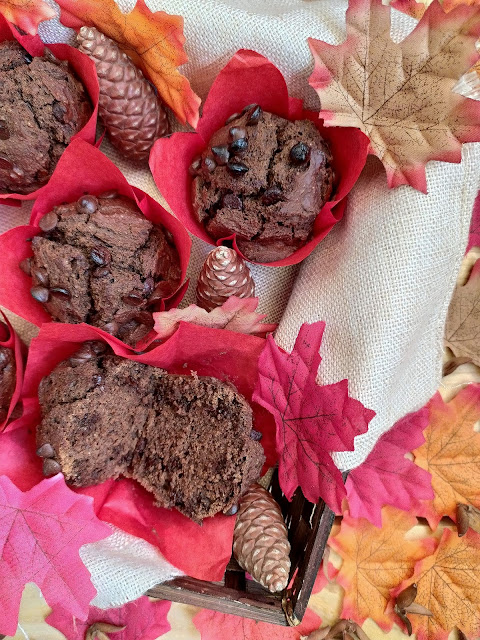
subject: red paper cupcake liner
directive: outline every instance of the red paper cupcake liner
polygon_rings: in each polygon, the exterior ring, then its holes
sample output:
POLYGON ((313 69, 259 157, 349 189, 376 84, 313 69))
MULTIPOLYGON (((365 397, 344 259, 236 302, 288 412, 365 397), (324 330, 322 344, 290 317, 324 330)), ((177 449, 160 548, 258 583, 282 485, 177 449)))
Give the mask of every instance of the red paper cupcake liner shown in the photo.
POLYGON ((338 180, 334 199, 326 203, 319 213, 315 221, 312 239, 289 256, 281 260, 262 264, 266 266, 284 266, 298 263, 311 253, 317 245, 343 216, 346 205, 346 197, 356 182, 366 162, 369 140, 361 131, 355 128, 335 127, 324 127, 316 112, 304 110, 302 100, 289 97, 285 81, 281 73, 268 59, 253 51, 239 50, 216 78, 207 97, 196 133, 175 133, 170 137, 157 140, 150 154, 150 167, 157 186, 177 217, 182 221, 190 232, 208 243, 219 245, 228 240, 232 240, 237 251, 241 255, 233 235, 215 241, 206 231, 195 215, 191 199, 191 179, 189 168, 194 158, 204 150, 213 134, 224 125, 226 120, 231 114, 241 111, 244 106, 253 103, 259 104, 263 110, 290 120, 308 119, 313 122, 323 137, 329 142, 333 156, 333 166, 338 180))
POLYGON ((4 347, 12 350, 15 356, 16 376, 16 382, 14 392, 11 399, 7 415, 2 423, 0 421, 0 432, 10 428, 8 424, 10 418, 20 398, 23 384, 24 364, 24 356, 27 349, 14 330, 5 314, 0 310, 1 317, 0 319, 4 322, 7 328, 7 335, 3 335, 3 330, 0 326, 0 347, 4 347))
MULTIPOLYGON (((23 487, 29 488, 30 482, 26 475, 30 475, 32 487, 41 477, 41 460, 35 456, 35 443, 27 432, 34 430, 40 419, 40 409, 38 399, 38 386, 42 378, 49 374, 57 364, 72 355, 84 341, 100 340, 108 344, 118 356, 186 375, 192 372, 232 382, 238 390, 251 404, 253 410, 254 428, 264 434, 261 441, 267 457, 266 467, 276 462, 275 443, 275 427, 272 416, 261 407, 251 401, 257 374, 257 361, 265 342, 262 338, 183 323, 172 337, 147 353, 138 355, 118 340, 89 325, 66 325, 51 323, 42 327, 38 337, 32 340, 25 375, 23 393, 24 419, 13 424, 17 427, 9 438, 0 438, 0 474, 5 473, 16 483, 20 479, 23 487), (17 450, 23 446, 28 449, 28 456, 22 451, 18 467, 10 459, 10 451, 17 450)), ((157 547, 168 561, 188 575, 203 580, 221 580, 231 555, 234 518, 220 514, 204 520, 201 527, 175 510, 169 510, 154 506, 154 497, 133 480, 121 478, 76 491, 94 497, 96 516, 131 534, 144 539, 157 547)))
MULTIPOLYGON (((98 194, 113 189, 122 195, 134 200, 147 219, 156 224, 160 224, 171 232, 179 255, 181 271, 181 286, 167 298, 163 299, 156 310, 161 311, 177 306, 183 297, 189 282, 185 280, 190 255, 191 240, 183 225, 147 194, 129 184, 119 169, 100 151, 82 140, 76 140, 71 143, 62 156, 48 184, 40 192, 31 213, 30 225, 16 227, 0 235, 0 255, 2 255, 2 279, 0 279, 0 304, 30 322, 38 326, 53 320, 40 303, 33 299, 30 293, 32 279, 21 270, 19 265, 22 260, 33 255, 29 240, 41 232, 38 224, 43 215, 51 211, 54 206, 66 202, 74 202, 85 193, 98 194)), ((143 339, 140 346, 148 345, 148 340, 143 339)), ((151 332, 151 340, 157 335, 151 332)))
MULTIPOLYGON (((93 144, 95 140, 99 97, 99 85, 95 65, 89 57, 75 48, 65 44, 52 44, 44 45, 39 36, 21 35, 0 13, 0 42, 7 40, 16 40, 33 57, 43 56, 46 46, 58 60, 67 61, 87 91, 93 108, 91 117, 83 128, 71 138, 71 142, 80 139, 93 144)), ((0 194, 0 204, 9 204, 15 206, 20 206, 21 201, 36 199, 47 187, 48 183, 30 194, 18 194, 14 193, 0 194)))

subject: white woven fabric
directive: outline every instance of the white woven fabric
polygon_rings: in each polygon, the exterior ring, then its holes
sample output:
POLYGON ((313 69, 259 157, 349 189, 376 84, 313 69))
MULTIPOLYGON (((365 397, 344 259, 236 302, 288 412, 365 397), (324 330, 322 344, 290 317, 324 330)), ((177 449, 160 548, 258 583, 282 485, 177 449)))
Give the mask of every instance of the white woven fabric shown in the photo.
MULTIPOLYGON (((279 269, 252 267, 262 308, 273 322, 280 319, 288 301, 277 335, 280 344, 290 350, 302 321, 327 320, 322 356, 321 380, 326 383, 348 377, 352 394, 378 413, 367 435, 357 439, 355 453, 338 456, 339 467, 350 468, 361 463, 379 436, 404 414, 422 405, 436 389, 439 379, 443 327, 448 303, 465 244, 474 197, 478 189, 479 145, 467 146, 462 165, 431 163, 427 170, 429 193, 426 197, 406 186, 393 191, 387 188, 385 176, 377 160, 371 160, 352 194, 345 218, 303 264, 296 280, 298 267, 279 269)), ((335 44, 344 40, 346 0, 147 0, 148 7, 185 16, 186 49, 191 61, 182 69, 199 95, 204 98, 215 75, 238 48, 252 48, 270 58, 284 74, 292 95, 303 98, 310 108, 318 107, 318 98, 307 82, 313 63, 305 39, 310 36, 335 44)), ((160 577, 139 561, 137 540, 129 541, 118 530, 107 541, 93 544, 81 553, 99 592, 95 602, 104 607, 118 605, 151 586, 160 577)), ((101 147, 119 166, 130 181, 160 200, 157 190, 148 172, 136 169, 118 157, 107 144, 101 147)), ((45 42, 68 41, 72 34, 52 21, 41 26, 40 33, 45 42)), ((209 247, 195 239, 189 273, 194 282, 209 247)), ((408 33, 415 22, 395 12, 392 33, 397 41, 408 33)), ((118 0, 124 10, 131 8, 136 0, 118 0)), ((191 286, 184 303, 194 300, 191 286)))

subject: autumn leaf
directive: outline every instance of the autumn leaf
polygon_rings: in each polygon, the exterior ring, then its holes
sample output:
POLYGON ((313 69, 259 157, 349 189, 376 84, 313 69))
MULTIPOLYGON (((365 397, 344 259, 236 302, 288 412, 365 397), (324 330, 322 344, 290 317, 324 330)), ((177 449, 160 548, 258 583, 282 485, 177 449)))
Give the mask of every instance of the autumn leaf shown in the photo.
POLYGON ((370 139, 371 152, 378 156, 385 166, 389 187, 408 184, 426 193, 425 163, 430 160, 461 162, 461 143, 480 140, 480 102, 468 99, 451 91, 456 82, 478 57, 475 53, 475 43, 480 33, 480 12, 474 8, 463 6, 445 14, 437 0, 430 5, 414 31, 400 43, 394 43, 390 36, 390 6, 382 6, 382 0, 350 0, 347 12, 347 40, 336 47, 310 38, 309 43, 316 65, 309 81, 320 97, 322 108, 320 115, 328 126, 359 127, 370 139))
POLYGON ((417 2, 414 0, 394 0, 389 2, 390 6, 419 20, 423 15, 427 7, 431 2, 433 0, 420 0, 417 2))
POLYGON ((89 603, 96 593, 87 570, 81 560, 78 552, 81 545, 102 539, 111 534, 110 528, 95 517, 93 509, 93 500, 76 494, 66 487, 62 474, 42 481, 24 494, 5 476, 0 476, 0 570, 2 578, 0 582, 0 633, 14 636, 16 631, 19 607, 23 588, 28 581, 37 584, 50 607, 61 606, 80 619, 87 614, 89 603))
POLYGON ((435 542, 430 538, 419 540, 409 540, 404 536, 417 522, 415 517, 392 507, 385 507, 382 512, 383 526, 380 530, 364 519, 354 519, 348 513, 344 515, 339 533, 329 539, 328 544, 342 556, 343 562, 336 579, 345 590, 344 603, 341 617, 351 619, 361 625, 369 616, 384 630, 390 629, 394 621, 391 615, 386 613, 385 609, 390 598, 390 591, 413 574, 416 562, 433 552, 435 542))
POLYGON ((52 18, 56 15, 55 10, 42 0, 0 0, 0 13, 10 22, 14 24, 27 33, 34 36, 37 32, 39 23, 52 18))
POLYGON ((419 501, 433 498, 433 494, 430 474, 405 457, 406 453, 419 446, 425 441, 423 431, 428 424, 429 414, 428 407, 424 407, 418 411, 410 414, 400 420, 380 438, 373 450, 361 465, 350 472, 346 482, 347 497, 351 516, 356 518, 364 517, 377 527, 382 527, 381 513, 383 505, 390 505, 409 512, 419 505, 419 501))
POLYGON ((166 618, 171 605, 170 601, 152 601, 145 595, 119 608, 104 610, 91 606, 89 610, 87 619, 83 621, 76 618, 60 607, 56 607, 48 617, 47 622, 65 635, 66 638, 84 638, 87 629, 96 623, 105 623, 125 629, 116 632, 110 636, 111 640, 155 640, 170 630, 170 625, 166 618))
POLYGON ((292 354, 287 354, 276 345, 272 337, 268 337, 258 362, 258 378, 252 399, 272 413, 276 423, 276 447, 279 458, 279 479, 280 485, 287 498, 291 499, 299 485, 306 499, 313 503, 317 503, 320 497, 335 511, 340 512, 342 500, 346 495, 342 477, 331 457, 331 452, 353 450, 355 436, 367 432, 368 424, 375 414, 356 400, 348 396, 348 384, 346 380, 334 384, 321 386, 316 383, 317 372, 321 359, 319 353, 325 323, 319 322, 312 324, 302 324, 292 354))
POLYGON ((205 609, 199 612, 193 619, 194 624, 200 633, 201 640, 265 640, 269 639, 282 640, 299 640, 320 626, 322 620, 308 607, 300 625, 295 627, 287 627, 256 621, 252 619, 219 613, 205 609))
POLYGON ((480 507, 480 433, 474 431, 474 424, 480 417, 480 385, 469 385, 446 405, 437 394, 430 403, 430 422, 424 433, 425 443, 413 451, 416 465, 430 472, 432 479, 432 485, 435 496, 433 501, 429 501, 418 515, 425 515, 434 530, 441 518, 445 515, 455 520, 456 506, 458 502, 480 507))
POLYGON ((275 330, 278 325, 262 323, 267 314, 260 314, 256 311, 258 304, 258 298, 239 298, 232 296, 225 301, 222 305, 209 312, 193 304, 183 309, 172 309, 166 312, 153 313, 155 324, 154 329, 158 335, 157 339, 165 339, 171 336, 178 328, 180 322, 184 322, 219 329, 224 329, 236 332, 264 337, 275 330))
POLYGON ((477 261, 466 283, 461 286, 457 283, 452 297, 448 311, 445 329, 445 342, 456 357, 466 357, 472 360, 476 365, 480 367, 480 261, 477 261))
POLYGON ((151 12, 146 5, 144 0, 138 0, 133 10, 127 14, 122 13, 114 0, 58 0, 61 10, 61 22, 67 26, 77 28, 83 25, 94 26, 100 31, 117 42, 122 49, 145 74, 156 87, 163 101, 172 109, 179 120, 183 123, 187 122, 195 128, 198 124, 200 99, 192 90, 187 79, 176 68, 188 61, 183 47, 185 40, 183 33, 183 18, 179 16, 172 16, 162 11, 151 12))
POLYGON ((414 575, 391 592, 393 596, 412 583, 417 583, 417 594, 414 601, 432 611, 433 617, 408 614, 414 632, 419 640, 446 639, 450 631, 456 626, 468 637, 478 637, 480 632, 480 536, 470 531, 461 539, 453 532, 445 528, 439 544, 434 554, 416 563, 414 575))

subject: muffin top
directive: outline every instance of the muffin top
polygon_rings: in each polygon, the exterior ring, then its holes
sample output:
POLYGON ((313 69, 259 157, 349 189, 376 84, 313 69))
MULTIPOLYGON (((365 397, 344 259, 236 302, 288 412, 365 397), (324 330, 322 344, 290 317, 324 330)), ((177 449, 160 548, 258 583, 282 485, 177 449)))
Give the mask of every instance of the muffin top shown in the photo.
POLYGON ((181 273, 179 257, 171 234, 161 226, 152 224, 142 213, 132 200, 112 192, 98 196, 84 195, 76 202, 57 206, 40 220, 39 225, 43 233, 32 239, 33 257, 22 263, 22 268, 32 276, 31 294, 55 320, 68 323, 87 323, 101 328, 131 345, 135 344, 148 333, 153 326, 152 309, 157 302, 173 293, 180 283, 181 273))
POLYGON ((214 134, 203 154, 194 160, 190 168, 193 177, 192 194, 194 212, 213 240, 235 234, 239 250, 251 261, 270 262, 287 257, 311 238, 315 219, 323 206, 331 197, 334 177, 330 149, 313 123, 307 120, 293 122, 262 110, 258 105, 248 105, 241 114, 233 114, 222 128, 214 134))
POLYGON ((68 484, 81 487, 96 484, 123 475, 135 479, 154 495, 160 506, 176 509, 195 521, 227 511, 236 504, 241 494, 259 477, 265 458, 262 447, 252 429, 252 411, 247 401, 229 384, 211 377, 168 374, 164 370, 115 356, 102 343, 90 342, 57 367, 40 385, 39 396, 43 419, 37 430, 37 454, 44 458, 44 475, 52 475, 62 470, 68 484))
MULTIPOLYGON (((0 346, 0 422, 4 421, 7 415, 16 384, 16 370, 15 355, 12 349, 4 346, 0 346)), ((5 335, 9 335, 9 328, 2 322, 0 322, 0 332, 5 335)))
POLYGON ((32 57, 15 41, 4 41, 0 46, 0 159, 0 193, 30 193, 47 182, 64 150, 73 135, 83 128, 92 113, 91 104, 83 86, 69 68, 67 62, 57 60, 47 49, 44 57, 32 57))

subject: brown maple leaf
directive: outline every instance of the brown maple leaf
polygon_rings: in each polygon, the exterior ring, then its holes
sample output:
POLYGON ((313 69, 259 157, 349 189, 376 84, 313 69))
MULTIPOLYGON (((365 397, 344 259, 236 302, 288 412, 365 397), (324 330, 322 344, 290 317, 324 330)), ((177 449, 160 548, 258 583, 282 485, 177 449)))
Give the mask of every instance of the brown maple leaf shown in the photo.
POLYGON ((429 424, 424 432, 425 443, 413 451, 417 465, 430 472, 435 496, 433 500, 425 503, 424 514, 428 519, 431 527, 435 528, 442 517, 446 515, 455 520, 457 503, 466 503, 480 508, 480 434, 474 430, 474 425, 480 417, 480 385, 469 385, 448 403, 444 403, 440 396, 436 395, 430 403, 430 415, 429 424))
POLYGON ((384 611, 390 598, 390 591, 403 580, 411 576, 417 561, 432 553, 435 545, 433 539, 417 540, 409 540, 404 536, 417 522, 415 517, 392 507, 385 507, 382 511, 383 528, 379 529, 364 519, 354 519, 349 514, 345 514, 338 534, 330 538, 328 544, 339 553, 344 560, 336 579, 345 590, 342 617, 351 619, 361 625, 369 616, 382 628, 391 628, 394 619, 384 611))
POLYGON ((446 637, 455 625, 469 637, 478 637, 480 630, 480 536, 470 531, 463 538, 459 538, 451 530, 445 529, 435 553, 423 559, 416 564, 413 576, 402 584, 394 593, 404 589, 411 584, 416 583, 417 587, 415 602, 429 610, 432 616, 409 614, 414 632, 419 640, 446 637))
POLYGON ((474 267, 466 284, 456 286, 449 307, 445 329, 445 342, 456 357, 467 358, 473 361, 476 365, 480 366, 480 267, 480 260, 477 267, 474 267))
POLYGON ((14 24, 27 33, 34 36, 37 32, 39 23, 46 20, 53 18, 56 14, 52 7, 42 0, 0 0, 0 13, 10 22, 14 24))
POLYGON ((138 0, 133 10, 127 14, 122 13, 114 0, 58 0, 61 10, 61 22, 67 26, 77 28, 83 25, 93 26, 106 35, 117 42, 122 49, 145 74, 156 87, 163 101, 172 109, 179 120, 183 123, 187 122, 195 128, 198 122, 200 100, 192 90, 188 81, 178 70, 178 66, 188 61, 183 47, 185 39, 183 33, 183 17, 173 16, 161 11, 151 12, 143 0, 138 0))
POLYGON ((446 14, 436 0, 429 7, 413 32, 399 44, 394 43, 390 36, 390 7, 382 5, 382 0, 350 0, 347 12, 347 40, 336 47, 310 38, 309 44, 315 60, 315 67, 309 81, 320 97, 322 108, 320 115, 328 126, 358 127, 370 138, 371 152, 378 156, 385 166, 390 187, 407 184, 426 193, 425 163, 430 160, 461 162, 461 143, 480 140, 480 102, 466 98, 451 91, 456 82, 475 60, 475 43, 480 34, 480 13, 476 8, 463 6, 446 14))

